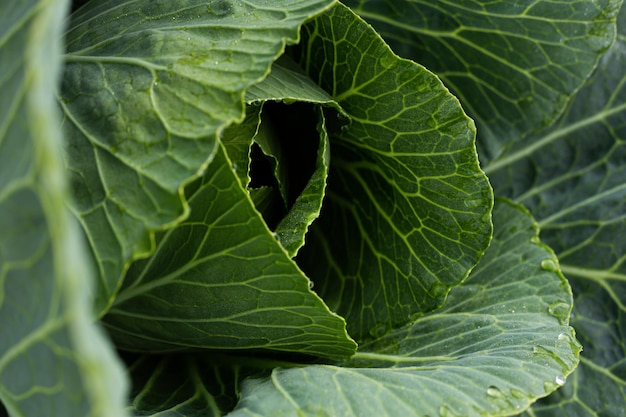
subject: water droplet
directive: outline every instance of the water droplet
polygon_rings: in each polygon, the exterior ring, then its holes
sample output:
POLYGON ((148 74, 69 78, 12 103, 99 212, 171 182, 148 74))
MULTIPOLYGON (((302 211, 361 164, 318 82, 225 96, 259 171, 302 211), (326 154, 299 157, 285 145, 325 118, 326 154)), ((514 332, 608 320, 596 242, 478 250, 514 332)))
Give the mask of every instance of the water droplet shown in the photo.
POLYGON ((555 272, 559 269, 557 264, 555 260, 551 258, 549 258, 541 261, 541 268, 546 271, 553 272, 555 272))
POLYGON ((487 395, 492 398, 501 399, 505 398, 505 395, 498 387, 494 386, 490 386, 487 390, 487 395))
POLYGON ((450 408, 445 405, 441 405, 439 409, 439 413, 440 417, 457 417, 457 414, 450 409, 450 408))
POLYGON ((432 297, 437 298, 444 297, 448 291, 448 287, 444 284, 440 282, 435 282, 431 287, 429 292, 432 297))
POLYGON ((563 341, 570 341, 570 337, 565 333, 560 333, 557 338, 558 340, 563 341))
POLYGON ((349 125, 342 125, 340 129, 340 130, 344 132, 348 130, 349 129, 349 125))
POLYGON ((237 170, 238 166, 238 164, 236 163, 234 163, 231 165, 233 170, 237 170))
POLYGON ((559 375, 555 377, 555 380, 556 384, 560 386, 564 385, 566 381, 566 377, 559 375))
POLYGON ((389 53, 384 55, 384 56, 380 58, 380 63, 384 68, 389 69, 390 69, 396 65, 397 61, 397 59, 390 53, 389 53))
POLYGON ((528 397, 523 391, 514 388, 510 390, 511 396, 517 399, 525 399, 528 397))
POLYGON ((545 383, 544 381, 544 389, 545 393, 550 393, 556 390, 557 387, 558 389, 558 385, 555 383, 550 381, 546 381, 545 383))
POLYGON ((464 203, 468 208, 473 208, 480 207, 484 203, 482 199, 473 199, 469 200, 465 200, 464 203))
POLYGON ((563 302, 555 302, 548 307, 548 314, 558 319, 560 325, 567 324, 567 319, 569 318, 570 308, 570 304, 563 302))
POLYGON ((311 291, 314 287, 314 282, 310 280, 309 281, 309 289, 311 289, 311 291))

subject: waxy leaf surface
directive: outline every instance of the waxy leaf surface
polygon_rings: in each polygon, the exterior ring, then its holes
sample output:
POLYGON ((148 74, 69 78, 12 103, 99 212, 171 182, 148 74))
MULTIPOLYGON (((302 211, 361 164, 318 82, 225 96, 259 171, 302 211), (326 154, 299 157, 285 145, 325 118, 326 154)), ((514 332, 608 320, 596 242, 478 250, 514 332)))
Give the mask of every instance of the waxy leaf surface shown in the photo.
POLYGON ((595 66, 600 54, 610 46, 615 36, 614 21, 622 0, 576 0, 572 1, 534 0, 513 1, 503 0, 399 0, 351 0, 345 2, 375 27, 399 55, 412 59, 436 73, 460 100, 477 123, 479 155, 483 163, 497 155, 507 143, 536 130, 547 127, 561 114, 571 94, 579 88, 595 66))
POLYGON ((580 347, 568 322, 572 304, 571 288, 559 271, 557 259, 549 248, 539 242, 537 226, 526 210, 507 201, 499 201, 494 210, 494 238, 490 247, 466 282, 453 289, 442 308, 359 348, 354 358, 341 366, 319 365, 275 369, 270 376, 246 379, 239 388, 241 399, 230 417, 255 416, 314 416, 318 415, 372 417, 391 416, 460 416, 511 415, 523 410, 538 398, 548 395, 563 384, 578 362, 580 347))
POLYGON ((350 124, 336 124, 336 129, 329 129, 331 161, 325 201, 320 218, 311 226, 306 243, 298 255, 297 262, 315 283, 315 289, 335 312, 346 318, 350 335, 359 340, 377 336, 439 306, 450 288, 460 283, 482 255, 490 240, 491 188, 479 167, 474 142, 474 125, 435 75, 415 63, 396 57, 371 27, 344 6, 339 4, 304 26, 301 45, 289 52, 306 72, 337 101, 350 120, 350 124))
POLYGON ((154 353, 198 348, 213 349, 243 349, 258 348, 287 351, 332 358, 347 358, 355 352, 356 344, 346 335, 344 319, 330 312, 322 300, 309 289, 310 282, 297 267, 264 223, 234 173, 222 146, 200 181, 191 185, 187 191, 192 214, 182 224, 159 236, 157 250, 151 258, 133 264, 110 312, 105 316, 104 321, 117 346, 127 349, 154 353))
POLYGON ((0 402, 0 413, 5 409, 13 416, 75 416, 98 417, 124 416, 123 406, 126 394, 125 376, 109 342, 93 322, 90 286, 92 277, 78 226, 67 209, 66 204, 69 196, 55 96, 60 74, 63 23, 69 4, 65 1, 8 1, 0 2, 0 402))
POLYGON ((188 207, 182 196, 182 188, 204 170, 216 151, 217 136, 226 126, 243 118, 245 89, 265 76, 287 42, 296 42, 301 23, 330 5, 330 0, 288 1, 272 6, 263 1, 191 0, 169 2, 100 0, 90 2, 73 15, 67 35, 66 69, 59 103, 65 113, 64 130, 68 140, 67 162, 73 174, 74 210, 82 224, 92 249, 99 278, 97 311, 105 311, 112 302, 124 272, 132 260, 149 254, 154 248, 153 232, 174 225, 188 214, 188 207))

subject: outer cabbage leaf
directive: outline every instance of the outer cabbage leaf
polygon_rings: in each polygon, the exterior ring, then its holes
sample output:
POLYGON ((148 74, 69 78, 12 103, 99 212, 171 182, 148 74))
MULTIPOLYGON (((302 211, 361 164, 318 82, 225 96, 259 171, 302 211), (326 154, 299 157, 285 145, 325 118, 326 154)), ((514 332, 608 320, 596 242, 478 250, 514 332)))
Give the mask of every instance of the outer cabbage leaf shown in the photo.
POLYGON ((487 179, 479 168, 474 142, 474 125, 437 77, 415 63, 398 58, 369 26, 347 8, 339 4, 303 27, 303 40, 291 53, 310 77, 332 96, 350 118, 350 125, 330 130, 331 163, 326 197, 320 218, 310 227, 306 245, 298 252, 297 262, 315 283, 316 290, 334 311, 346 318, 350 335, 358 339, 378 336, 441 304, 450 288, 460 283, 482 255, 490 240, 492 195, 487 179))
POLYGON ((65 132, 68 138, 67 162, 71 171, 75 200, 74 209, 84 228, 98 269, 99 281, 97 310, 103 313, 112 302, 126 268, 132 260, 150 253, 154 249, 153 232, 174 225, 188 214, 188 207, 182 196, 182 187, 198 176, 206 167, 216 150, 217 136, 224 127, 243 118, 243 98, 245 89, 265 76, 271 64, 281 53, 286 42, 296 42, 301 23, 330 5, 331 0, 285 1, 273 6, 264 1, 198 0, 160 1, 96 0, 79 9, 73 17, 67 36, 68 53, 60 104, 65 114, 65 132))
POLYGON ((419 62, 438 75, 460 100, 476 122, 478 130, 478 147, 481 160, 485 162, 498 155, 504 145, 528 133, 551 125, 562 112, 571 94, 581 86, 596 64, 600 54, 610 46, 615 36, 614 21, 622 0, 577 0, 573 1, 443 0, 350 0, 346 2, 378 30, 399 55, 419 62))
POLYGON ((76 416, 99 417, 125 416, 122 406, 125 400, 126 381, 119 362, 101 331, 93 322, 90 292, 91 275, 78 226, 65 206, 69 197, 55 97, 61 66, 61 37, 68 1, 9 1, 0 3, 0 324, 0 399, 11 416, 76 416))
POLYGON ((571 289, 558 269, 558 262, 552 251, 537 240, 538 228, 526 210, 502 200, 494 209, 494 239, 483 258, 464 284, 453 289, 442 308, 359 348, 354 358, 342 366, 319 365, 275 369, 270 376, 249 378, 240 385, 241 400, 229 417, 256 416, 359 416, 453 416, 476 417, 515 414, 562 385, 577 364, 580 347, 568 322, 572 303, 571 289))
POLYGON ((543 416, 561 415, 576 416, 621 416, 626 408, 626 262, 626 247, 624 237, 626 230, 626 69, 626 10, 622 9, 618 21, 618 40, 601 60, 597 69, 574 99, 559 122, 551 129, 540 135, 534 135, 512 147, 486 167, 498 194, 511 196, 528 207, 540 222, 542 239, 552 246, 559 257, 562 269, 571 282, 575 301, 572 322, 584 347, 580 366, 565 387, 533 409, 532 415, 543 416))

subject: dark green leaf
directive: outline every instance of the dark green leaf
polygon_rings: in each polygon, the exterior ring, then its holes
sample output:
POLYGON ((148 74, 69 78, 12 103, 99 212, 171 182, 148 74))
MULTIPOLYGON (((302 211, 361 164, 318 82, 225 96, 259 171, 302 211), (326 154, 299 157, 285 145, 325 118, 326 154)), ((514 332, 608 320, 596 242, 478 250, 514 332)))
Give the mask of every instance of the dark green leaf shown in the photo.
POLYGON ((490 240, 491 189, 478 164, 474 143, 474 125, 435 75, 414 63, 395 56, 374 31, 347 8, 338 5, 304 27, 301 47, 293 52, 309 75, 333 97, 351 119, 351 123, 330 131, 331 164, 327 194, 321 216, 314 224, 297 259, 299 264, 315 282, 316 288, 330 307, 347 319, 350 334, 359 339, 376 336, 405 323, 413 316, 432 310, 441 304, 450 288, 460 283, 482 255, 490 240))
POLYGON ((232 349, 259 348, 288 351, 333 358, 344 358, 352 355, 357 345, 346 335, 344 319, 330 312, 324 303, 309 288, 310 282, 296 266, 264 223, 233 172, 221 146, 203 178, 188 190, 191 216, 177 227, 160 236, 156 252, 151 258, 137 262, 131 268, 112 308, 104 320, 117 345, 125 349, 152 352, 174 351, 193 348, 232 349))
POLYGON ((453 289, 442 308, 361 347, 353 359, 343 366, 316 365, 297 368, 277 368, 269 377, 250 378, 241 384, 241 400, 230 416, 356 416, 360 417, 409 416, 461 416, 466 417, 515 414, 562 385, 577 364, 580 347, 568 323, 572 302, 571 290, 558 269, 558 262, 552 251, 538 241, 536 224, 524 209, 501 200, 494 211, 495 238, 485 255, 465 283, 453 289))
POLYGON ((499 158, 486 167, 498 193, 511 196, 528 207, 538 217, 542 238, 554 248, 559 257, 563 271, 573 285, 575 303, 572 322, 584 347, 581 365, 565 387, 533 409, 532 415, 545 416, 559 415, 578 416, 621 416, 626 408, 626 372, 623 364, 626 353, 626 265, 624 261, 626 250, 624 237, 626 230, 626 103, 626 11, 622 10, 618 22, 619 38, 602 60, 592 76, 574 99, 558 123, 544 134, 532 136, 510 148, 499 158))
POLYGON ((245 377, 260 373, 258 369, 243 366, 237 359, 218 354, 187 354, 183 355, 168 355, 160 356, 148 355, 129 358, 129 371, 133 380, 132 400, 130 410, 134 416, 155 416, 166 415, 170 417, 220 417, 234 407, 239 393, 239 385, 245 377))
POLYGON ((149 254, 153 249, 153 231, 173 226, 188 214, 188 208, 182 197, 182 187, 202 172, 216 151, 216 138, 224 127, 243 118, 243 96, 246 88, 264 77, 286 43, 296 41, 301 23, 330 5, 331 0, 285 1, 270 7, 263 1, 238 2, 229 0, 139 1, 97 0, 90 2, 73 16, 67 36, 68 53, 60 104, 65 114, 65 132, 68 138, 68 164, 71 170, 75 200, 74 209, 84 228, 90 243, 99 272, 98 311, 104 311, 112 302, 126 268, 133 259, 149 254))
POLYGON ((538 129, 548 127, 562 112, 570 95, 580 87, 595 65, 600 54, 610 46, 615 36, 614 20, 622 0, 575 0, 571 1, 549 0, 545 1, 473 0, 446 1, 417 0, 345 1, 371 23, 401 56, 413 59, 436 73, 459 98, 470 115, 475 118, 478 129, 480 159, 484 162, 496 156, 507 143, 538 129))

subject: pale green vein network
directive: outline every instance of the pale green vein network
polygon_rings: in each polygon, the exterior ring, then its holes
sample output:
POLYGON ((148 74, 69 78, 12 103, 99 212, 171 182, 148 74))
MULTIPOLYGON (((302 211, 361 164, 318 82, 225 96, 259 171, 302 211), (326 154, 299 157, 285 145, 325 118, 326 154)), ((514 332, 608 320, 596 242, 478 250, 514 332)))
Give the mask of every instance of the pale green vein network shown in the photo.
POLYGON ((468 280, 450 292, 449 303, 436 313, 424 315, 413 322, 363 345, 351 360, 338 366, 315 365, 291 369, 275 369, 269 378, 258 377, 243 383, 241 400, 229 417, 272 415, 353 415, 361 417, 412 415, 458 415, 462 416, 513 415, 522 411, 538 398, 546 395, 558 388, 576 365, 580 346, 574 338, 572 329, 565 324, 569 317, 569 308, 551 312, 550 307, 556 303, 571 305, 571 293, 564 279, 557 270, 546 270, 542 266, 546 258, 556 262, 553 254, 538 242, 536 225, 520 207, 501 201, 495 208, 495 236, 491 246, 468 280), (496 260, 506 258, 511 272, 504 271, 496 260))
POLYGON ((422 67, 394 55, 375 32, 341 5, 304 27, 302 48, 295 57, 322 88, 331 93, 350 118, 351 124, 331 134, 331 165, 326 206, 310 234, 312 238, 296 259, 315 283, 315 288, 338 313, 346 317, 351 333, 363 338, 398 325, 411 316, 435 308, 450 287, 458 283, 480 255, 482 245, 487 243, 489 232, 490 189, 477 163, 473 140, 473 124, 462 111, 458 102, 444 89, 439 80, 422 67))
POLYGON ((551 131, 538 140, 532 142, 527 146, 521 148, 515 152, 509 153, 486 165, 484 169, 485 173, 489 175, 498 170, 506 167, 516 162, 527 158, 537 151, 552 143, 567 137, 572 134, 586 127, 592 126, 597 123, 606 122, 610 117, 626 111, 626 104, 608 108, 602 111, 596 112, 588 117, 562 127, 551 131))
POLYGON ((150 253, 154 246, 152 233, 173 226, 188 215, 188 207, 182 196, 182 187, 202 172, 213 157, 218 134, 224 127, 242 118, 244 90, 268 74, 269 68, 286 44, 297 40, 299 25, 306 19, 330 6, 330 1, 288 1, 278 8, 252 2, 223 2, 215 3, 193 0, 183 6, 175 2, 154 2, 142 0, 130 2, 94 1, 77 11, 68 30, 65 80, 59 101, 67 116, 65 127, 70 142, 68 164, 73 174, 72 183, 77 203, 74 208, 90 239, 100 277, 98 310, 106 311, 121 283, 121 276, 132 260, 150 253))

